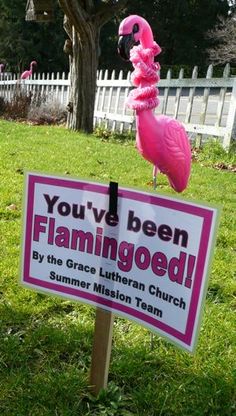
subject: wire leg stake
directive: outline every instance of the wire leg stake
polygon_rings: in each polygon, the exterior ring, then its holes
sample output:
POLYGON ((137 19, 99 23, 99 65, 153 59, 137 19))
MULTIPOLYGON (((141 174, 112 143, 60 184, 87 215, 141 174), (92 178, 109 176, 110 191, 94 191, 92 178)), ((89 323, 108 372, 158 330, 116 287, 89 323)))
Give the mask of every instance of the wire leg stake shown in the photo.
POLYGON ((112 342, 112 337, 114 318, 114 314, 99 308, 97 308, 96 315, 94 337, 92 356, 91 368, 90 377, 90 384, 92 393, 96 395, 100 392, 100 390, 107 387, 109 368, 111 352, 112 342))

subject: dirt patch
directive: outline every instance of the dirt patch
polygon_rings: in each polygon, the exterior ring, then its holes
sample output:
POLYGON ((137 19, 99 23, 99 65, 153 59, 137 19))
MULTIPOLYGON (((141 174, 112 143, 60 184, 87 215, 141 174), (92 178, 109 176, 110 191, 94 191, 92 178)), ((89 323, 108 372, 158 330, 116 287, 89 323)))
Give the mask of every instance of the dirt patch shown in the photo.
POLYGON ((221 162, 222 163, 217 163, 213 164, 213 167, 218 170, 226 170, 236 173, 236 165, 234 164, 228 164, 221 162))

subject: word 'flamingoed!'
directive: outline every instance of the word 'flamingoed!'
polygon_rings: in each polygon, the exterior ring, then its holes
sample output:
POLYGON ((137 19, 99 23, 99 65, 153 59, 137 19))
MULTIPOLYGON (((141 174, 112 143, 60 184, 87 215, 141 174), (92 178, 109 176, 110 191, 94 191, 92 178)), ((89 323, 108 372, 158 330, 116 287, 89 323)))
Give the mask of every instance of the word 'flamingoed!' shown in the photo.
POLYGON ((119 242, 116 238, 103 235, 103 227, 97 227, 95 235, 90 231, 85 231, 81 229, 70 229, 64 226, 56 226, 56 219, 35 214, 33 226, 33 241, 45 243, 50 245, 94 255, 111 260, 116 262, 118 267, 121 271, 128 272, 134 267, 140 270, 149 270, 157 276, 163 277, 167 275, 171 281, 181 285, 184 284, 187 288, 191 288, 192 284, 192 277, 195 264, 195 256, 181 251, 178 257, 173 257, 169 260, 163 252, 159 251, 151 253, 148 247, 142 246, 124 241, 119 242))

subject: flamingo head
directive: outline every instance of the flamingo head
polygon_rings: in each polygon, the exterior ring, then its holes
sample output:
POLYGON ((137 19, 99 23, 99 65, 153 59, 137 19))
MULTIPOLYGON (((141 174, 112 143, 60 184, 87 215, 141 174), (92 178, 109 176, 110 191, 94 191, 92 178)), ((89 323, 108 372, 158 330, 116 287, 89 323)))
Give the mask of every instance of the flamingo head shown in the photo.
POLYGON ((30 64, 30 67, 35 66, 37 66, 37 62, 36 61, 32 61, 30 64))
POLYGON ((130 51, 135 44, 141 43, 144 48, 149 47, 153 41, 153 37, 152 32, 150 26, 145 19, 137 15, 130 15, 122 21, 119 27, 119 32, 118 51, 121 57, 125 60, 129 60, 130 56, 130 51))

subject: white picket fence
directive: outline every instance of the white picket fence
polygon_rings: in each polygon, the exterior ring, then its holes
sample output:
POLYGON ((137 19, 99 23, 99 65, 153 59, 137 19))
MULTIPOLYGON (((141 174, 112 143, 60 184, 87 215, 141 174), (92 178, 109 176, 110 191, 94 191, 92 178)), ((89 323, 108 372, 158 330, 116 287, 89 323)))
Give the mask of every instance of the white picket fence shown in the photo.
MULTIPOLYGON (((172 78, 170 70, 165 78, 158 83, 160 103, 156 110, 156 114, 166 114, 182 121, 191 136, 205 137, 214 136, 221 138, 224 147, 228 148, 232 140, 236 139, 236 77, 230 77, 230 66, 226 65, 223 72, 222 77, 213 77, 213 67, 209 66, 205 78, 198 78, 196 66, 193 70, 191 78, 184 78, 184 70, 180 70, 178 78, 172 78)), ((126 108, 125 101, 132 87, 130 80, 131 72, 125 76, 121 70, 117 77, 114 70, 110 77, 108 71, 98 71, 97 87, 94 116, 94 124, 122 132, 126 129, 130 130, 135 129, 135 114, 126 108)), ((56 103, 65 108, 69 100, 69 89, 70 85, 69 74, 35 74, 31 79, 20 81, 16 75, 4 74, 0 78, 0 95, 10 101, 17 87, 33 92, 39 91, 46 97, 47 101, 56 103)))

